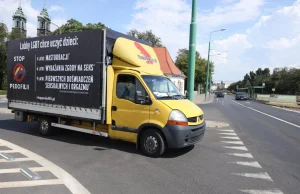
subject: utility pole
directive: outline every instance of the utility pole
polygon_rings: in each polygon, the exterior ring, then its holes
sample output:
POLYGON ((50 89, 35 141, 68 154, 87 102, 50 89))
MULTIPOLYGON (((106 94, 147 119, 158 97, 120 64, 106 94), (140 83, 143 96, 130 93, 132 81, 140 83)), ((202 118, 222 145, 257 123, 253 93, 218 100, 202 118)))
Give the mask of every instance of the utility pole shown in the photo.
POLYGON ((196 32, 197 27, 196 20, 196 0, 193 0, 192 3, 192 14, 190 28, 189 47, 188 69, 188 85, 187 83, 188 88, 187 89, 189 97, 189 100, 192 101, 194 100, 194 91, 195 73, 195 66, 196 48, 196 36, 197 30, 196 32))

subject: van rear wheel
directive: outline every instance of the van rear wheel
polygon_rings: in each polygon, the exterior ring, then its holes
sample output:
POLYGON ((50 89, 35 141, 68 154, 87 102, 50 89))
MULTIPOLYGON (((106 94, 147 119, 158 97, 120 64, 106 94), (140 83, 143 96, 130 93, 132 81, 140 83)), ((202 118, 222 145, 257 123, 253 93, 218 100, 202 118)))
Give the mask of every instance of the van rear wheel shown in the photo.
POLYGON ((149 129, 142 133, 140 143, 140 147, 143 153, 148 156, 153 157, 158 157, 160 156, 165 152, 166 148, 166 143, 164 139, 162 133, 157 130, 153 129, 149 129))
POLYGON ((45 117, 41 117, 39 120, 39 130, 40 134, 44 135, 42 136, 47 136, 51 135, 53 131, 53 127, 51 126, 51 122, 52 123, 50 118, 45 117))

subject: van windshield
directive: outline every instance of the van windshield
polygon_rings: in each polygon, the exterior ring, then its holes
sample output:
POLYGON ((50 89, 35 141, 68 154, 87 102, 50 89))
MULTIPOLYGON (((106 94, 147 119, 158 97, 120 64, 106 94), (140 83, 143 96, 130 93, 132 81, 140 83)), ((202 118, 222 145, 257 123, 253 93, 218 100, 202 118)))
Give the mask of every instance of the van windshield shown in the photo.
POLYGON ((184 97, 174 84, 172 81, 165 77, 158 76, 154 76, 144 75, 142 76, 148 87, 157 99, 183 99, 184 97))

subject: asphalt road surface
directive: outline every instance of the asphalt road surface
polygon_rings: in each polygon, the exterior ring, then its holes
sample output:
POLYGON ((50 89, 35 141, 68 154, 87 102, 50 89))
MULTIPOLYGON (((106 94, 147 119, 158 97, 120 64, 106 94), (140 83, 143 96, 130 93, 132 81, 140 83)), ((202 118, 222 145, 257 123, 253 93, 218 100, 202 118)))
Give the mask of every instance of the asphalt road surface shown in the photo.
POLYGON ((140 155, 133 144, 65 130, 61 130, 54 136, 47 138, 42 137, 38 134, 35 123, 20 123, 13 120, 13 115, 7 114, 0 114, 0 153, 4 151, 14 157, 16 161, 12 162, 0 158, 0 193, 10 194, 33 193, 141 193, 221 193, 252 193, 256 194, 263 193, 275 194, 286 193, 300 194, 300 142, 299 113, 284 110, 252 102, 236 101, 227 96, 223 99, 221 98, 215 99, 212 104, 201 105, 208 123, 208 127, 203 141, 191 148, 176 150, 170 150, 163 157, 154 159, 140 155), (18 170, 23 168, 29 168, 39 176, 39 180, 31 180, 18 170), (73 188, 77 184, 79 188, 73 188))

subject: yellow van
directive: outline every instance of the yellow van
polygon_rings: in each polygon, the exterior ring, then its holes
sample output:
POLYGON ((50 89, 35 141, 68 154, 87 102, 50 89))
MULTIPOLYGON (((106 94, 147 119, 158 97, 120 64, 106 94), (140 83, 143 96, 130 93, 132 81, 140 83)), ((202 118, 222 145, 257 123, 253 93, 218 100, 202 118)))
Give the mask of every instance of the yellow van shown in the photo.
MULTIPOLYGON (((88 43, 82 42, 83 37, 89 36, 90 40, 97 35, 104 38, 102 42, 103 62, 100 66, 100 80, 98 84, 99 92, 92 91, 86 95, 82 94, 76 94, 81 96, 81 100, 75 96, 73 102, 59 101, 64 93, 61 93, 55 97, 57 102, 47 101, 37 104, 33 99, 17 100, 20 96, 13 96, 18 93, 12 92, 15 88, 11 88, 8 92, 9 108, 13 110, 16 120, 23 121, 38 121, 40 134, 49 135, 52 131, 53 127, 83 132, 131 142, 147 156, 156 157, 161 156, 167 148, 183 148, 194 144, 202 140, 205 132, 205 123, 202 110, 195 104, 183 96, 176 87, 171 80, 166 77, 161 70, 158 59, 153 48, 144 42, 107 29, 88 34, 88 32, 79 32, 75 34, 78 39, 78 43, 81 47, 79 50, 85 51, 97 44, 96 38, 88 43), (97 101, 99 97, 101 100, 93 107, 92 101, 97 101), (56 106, 64 102, 64 106, 56 106), (76 107, 72 106, 76 102, 76 107)), ((29 69, 29 64, 25 63, 21 66, 29 69)), ((8 84, 13 83, 13 78, 8 78, 8 84)), ((7 57, 18 56, 17 53, 13 53, 7 57)), ((7 50, 12 50, 9 42, 7 50)), ((57 39, 58 37, 49 36, 48 38, 57 39)), ((71 33, 67 35, 71 37, 75 35, 71 33)), ((41 93, 46 92, 45 89, 41 89, 41 93)), ((34 55, 35 50, 29 54, 34 55)), ((67 74, 63 71, 60 75, 67 74)), ((85 55, 89 58, 89 52, 85 55)), ((8 63, 8 67, 13 65, 8 63)), ((48 95, 55 95, 54 91, 53 93, 48 95)), ((70 57, 75 56, 71 53, 70 57)), ((7 69, 10 71, 13 67, 7 69)), ((82 76, 84 72, 80 72, 82 76)))

